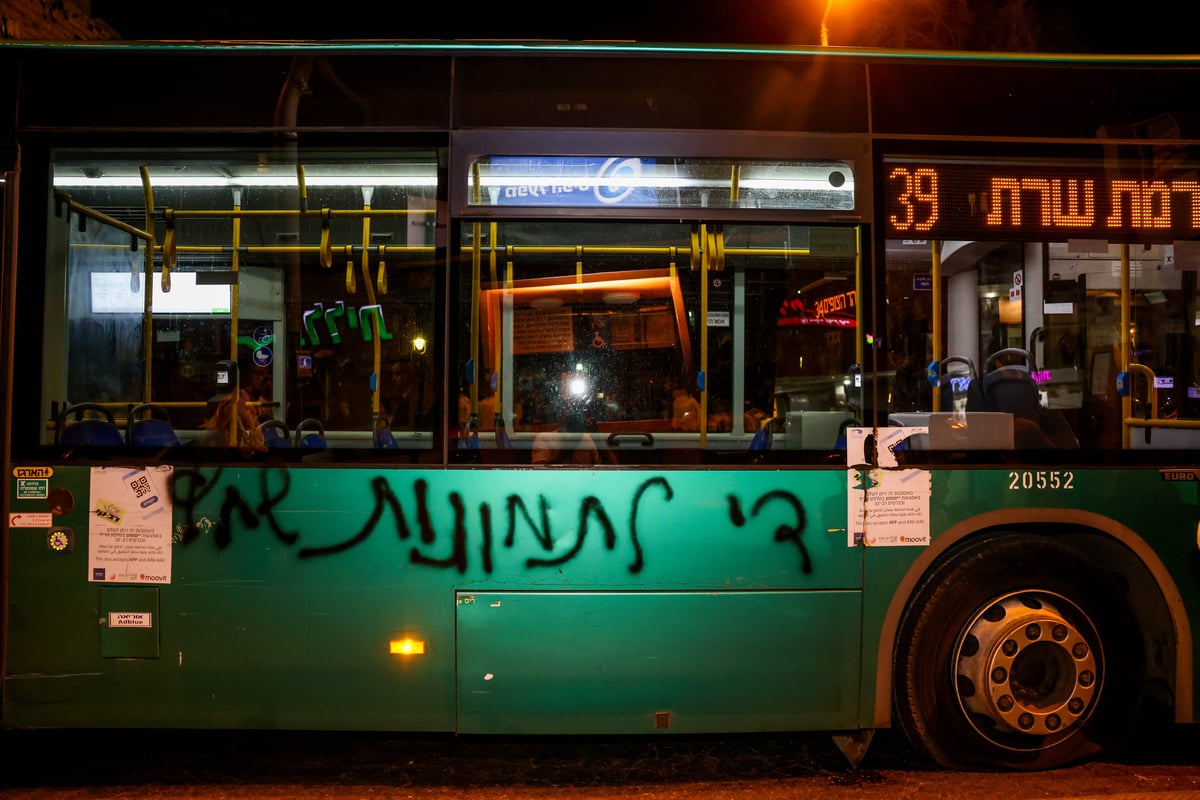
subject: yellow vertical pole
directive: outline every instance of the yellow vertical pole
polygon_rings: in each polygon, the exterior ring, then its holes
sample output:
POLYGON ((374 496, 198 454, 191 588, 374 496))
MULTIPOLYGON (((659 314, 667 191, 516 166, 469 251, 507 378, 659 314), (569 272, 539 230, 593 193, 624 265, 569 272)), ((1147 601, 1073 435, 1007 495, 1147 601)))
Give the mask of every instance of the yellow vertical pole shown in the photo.
POLYGON ((855 305, 856 327, 857 334, 856 339, 856 361, 859 365, 861 370, 865 370, 864 332, 864 315, 862 302, 863 292, 863 282, 861 252, 861 230, 856 226, 855 231, 856 246, 855 251, 855 305))
POLYGON ((153 275, 155 238, 154 223, 154 204, 153 193, 147 167, 141 166, 140 171, 145 201, 145 230, 149 235, 144 243, 143 264, 144 302, 142 330, 144 370, 143 402, 151 402, 153 351, 153 275))
MULTIPOLYGON (((503 359, 503 343, 505 331, 501 329, 497 338, 495 359, 497 378, 497 388, 494 396, 495 414, 501 416, 505 407, 503 401, 502 391, 504 384, 503 377, 505 363, 503 359)), ((506 297, 511 297, 514 279, 514 263, 509 259, 506 263, 505 283, 506 297)), ((511 407, 515 412, 516 404, 514 397, 511 407)))
MULTIPOLYGON (((474 222, 472 228, 470 322, 470 361, 474 371, 469 398, 470 415, 477 415, 478 409, 479 345, 479 297, 481 289, 482 223, 474 222)), ((478 204, 482 202, 482 184, 478 161, 472 164, 472 184, 471 188, 472 202, 478 204)), ((494 251, 497 243, 493 239, 488 245, 494 251)))
POLYGON ((241 189, 233 189, 232 243, 231 266, 233 278, 230 288, 231 304, 231 342, 230 359, 237 368, 238 379, 232 388, 228 437, 228 442, 232 447, 238 444, 237 430, 240 408, 240 366, 238 362, 239 317, 240 299, 239 275, 240 267, 240 239, 241 217, 241 189))
POLYGON ((240 266, 240 238, 241 216, 237 212, 241 211, 240 198, 241 193, 240 189, 234 189, 233 194, 232 237, 231 269, 233 273, 233 281, 231 285, 231 324, 230 359, 236 364, 238 356, 239 294, 239 285, 238 281, 240 266))
MULTIPOLYGON (((943 299, 941 267, 941 243, 938 239, 931 242, 932 335, 932 358, 940 364, 943 358, 943 337, 942 308, 943 299)), ((932 410, 940 409, 940 385, 934 384, 932 398, 932 410)))
POLYGON ((715 241, 716 237, 724 234, 720 231, 708 234, 709 246, 705 248, 701 262, 700 318, 700 361, 699 370, 705 377, 704 386, 700 388, 700 449, 706 448, 707 438, 707 415, 708 393, 707 389, 708 323, 709 285, 708 276, 712 254, 716 252, 715 241))
MULTIPOLYGON (((479 325, 482 259, 481 223, 475 222, 473 226, 473 235, 470 310, 470 359, 474 372, 469 395, 470 415, 475 416, 478 412, 478 398, 480 335, 479 325)), ((496 248, 493 241, 491 247, 496 248)))
MULTIPOLYGON (((502 380, 503 363, 502 358, 502 348, 504 336, 504 312, 512 285, 513 262, 509 258, 506 262, 506 279, 504 285, 505 290, 498 308, 496 332, 495 340, 492 344, 494 369, 496 376, 496 389, 492 396, 494 416, 502 412, 501 392, 503 387, 502 380)), ((489 270, 493 287, 499 285, 498 266, 498 253, 493 246, 489 253, 489 270)), ((495 243, 498 232, 498 224, 492 221, 489 225, 489 241, 495 243)), ((485 423, 494 425, 494 420, 485 420, 485 423)))
MULTIPOLYGON (((382 345, 381 335, 382 329, 381 319, 383 312, 381 304, 377 313, 369 314, 373 328, 372 334, 373 350, 373 373, 376 377, 375 386, 372 395, 372 419, 377 419, 381 411, 381 367, 382 345)), ((371 281, 370 266, 370 236, 371 218, 369 213, 364 213, 362 224, 362 241, 361 268, 369 306, 379 305, 375 290, 375 284, 371 281)), ((364 200, 363 207, 365 212, 369 212, 371 208, 373 187, 363 187, 364 200)))

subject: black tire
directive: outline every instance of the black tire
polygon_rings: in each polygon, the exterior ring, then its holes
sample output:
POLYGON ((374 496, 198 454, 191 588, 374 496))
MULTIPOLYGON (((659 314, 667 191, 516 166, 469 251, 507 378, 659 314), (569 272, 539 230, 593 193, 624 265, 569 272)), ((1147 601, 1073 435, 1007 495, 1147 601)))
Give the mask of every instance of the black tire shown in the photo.
POLYGON ((981 539, 949 555, 922 580, 899 624, 894 664, 894 720, 916 751, 946 768, 1054 769, 1112 750, 1128 732, 1139 702, 1144 664, 1142 638, 1119 582, 1087 564, 1076 552, 1051 538, 1006 534, 981 539))

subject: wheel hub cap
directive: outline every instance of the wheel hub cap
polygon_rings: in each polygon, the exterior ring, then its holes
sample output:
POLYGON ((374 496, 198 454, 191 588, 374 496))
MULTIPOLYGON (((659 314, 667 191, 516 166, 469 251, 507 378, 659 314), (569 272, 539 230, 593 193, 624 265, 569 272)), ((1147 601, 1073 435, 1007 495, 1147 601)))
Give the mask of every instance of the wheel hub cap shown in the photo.
POLYGON ((1090 710, 1100 679, 1096 652, 1082 633, 1053 605, 1058 599, 1024 593, 999 599, 978 616, 961 640, 955 665, 958 694, 963 707, 973 718, 983 716, 990 720, 994 730, 1033 735, 1052 735, 1070 728, 1090 710))

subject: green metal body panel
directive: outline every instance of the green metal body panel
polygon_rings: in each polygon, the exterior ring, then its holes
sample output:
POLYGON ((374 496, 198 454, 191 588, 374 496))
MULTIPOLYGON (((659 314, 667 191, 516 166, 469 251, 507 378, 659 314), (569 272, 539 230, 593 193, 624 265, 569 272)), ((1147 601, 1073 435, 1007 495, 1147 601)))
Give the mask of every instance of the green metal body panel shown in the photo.
MULTIPOLYGON (((537 591, 557 616, 595 601, 627 622, 629 654, 660 650, 661 614, 680 632, 709 638, 674 651, 670 668, 609 690, 628 715, 572 716, 568 730, 646 730, 646 721, 631 714, 651 700, 673 703, 659 710, 681 713, 679 728, 852 726, 860 714, 857 704, 862 551, 845 543, 845 473, 840 470, 643 471, 297 468, 269 466, 174 471, 170 582, 153 586, 98 582, 88 572, 88 543, 93 503, 89 467, 55 467, 48 487, 58 502, 19 496, 11 478, 12 513, 43 513, 56 504, 52 525, 73 535, 69 551, 51 548, 46 528, 9 527, 9 620, 4 695, 6 724, 16 726, 129 726, 300 728, 453 731, 461 708, 472 730, 526 729, 561 712, 564 700, 523 690, 524 701, 490 709, 456 697, 464 664, 483 665, 490 642, 502 639, 510 658, 554 651, 569 622, 545 626, 475 619, 463 631, 462 595, 537 591), (743 671, 742 712, 725 696, 713 696, 705 709, 702 693, 729 679, 740 665, 743 671), (109 613, 155 611, 153 627, 112 630, 101 622, 109 613), (425 655, 392 655, 388 643, 406 635, 426 642, 425 655)), ((595 686, 585 681, 571 688, 581 711, 592 706, 595 686)), ((615 643, 590 644, 593 654, 615 643)))
POLYGON ((113 586, 101 585, 100 590, 100 654, 102 658, 156 658, 160 656, 158 628, 155 622, 159 614, 159 587, 113 586))
MULTIPOLYGON (((47 485, 56 500, 33 497, 10 478, 10 513, 52 515, 52 528, 8 526, 8 631, 3 694, 6 726, 125 726, 291 728, 488 732, 685 732, 723 730, 844 729, 871 725, 878 704, 876 673, 891 668, 885 622, 905 600, 895 596, 926 547, 850 547, 846 536, 847 473, 842 469, 673 471, 296 468, 269 466, 174 471, 170 582, 152 586, 90 580, 87 551, 93 504, 87 467, 55 467, 47 485), (407 635, 425 642, 424 655, 392 655, 388 643, 407 635), (149 615, 122 629, 107 624, 110 614, 149 615), (50 532, 68 531, 72 547, 50 546, 50 532)), ((1200 611, 1195 573, 1200 484, 1155 468, 1015 469, 933 469, 929 518, 933 548, 982 527, 1041 523, 1091 526, 1159 562, 1190 617, 1200 611)))
POLYGON ((470 733, 629 733, 849 729, 857 725, 859 591, 724 592, 673 593, 487 593, 459 595, 457 636, 459 731, 470 733))

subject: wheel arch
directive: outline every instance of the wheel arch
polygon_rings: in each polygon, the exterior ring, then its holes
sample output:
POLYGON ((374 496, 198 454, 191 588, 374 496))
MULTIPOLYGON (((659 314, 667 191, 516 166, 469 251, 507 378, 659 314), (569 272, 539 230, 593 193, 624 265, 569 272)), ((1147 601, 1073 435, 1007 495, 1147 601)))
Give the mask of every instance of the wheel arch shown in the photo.
POLYGON ((1146 685, 1157 682, 1165 687, 1177 723, 1195 722, 1191 625, 1178 587, 1156 553, 1130 528, 1106 516, 1089 511, 1046 508, 989 511, 966 519, 942 532, 910 566, 897 584, 880 629, 872 727, 891 727, 894 661, 897 630, 907 607, 925 575, 947 554, 966 543, 1005 532, 1052 537, 1071 546, 1085 560, 1117 575, 1130 587, 1133 611, 1146 639, 1146 685))

